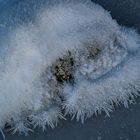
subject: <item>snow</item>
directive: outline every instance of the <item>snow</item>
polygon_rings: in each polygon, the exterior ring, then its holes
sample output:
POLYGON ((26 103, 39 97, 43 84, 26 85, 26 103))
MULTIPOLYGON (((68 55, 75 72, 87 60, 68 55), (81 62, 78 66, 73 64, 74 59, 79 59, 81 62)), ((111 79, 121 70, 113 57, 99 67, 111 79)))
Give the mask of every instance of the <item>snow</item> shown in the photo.
MULTIPOLYGON (((53 128, 56 126, 59 119, 63 119, 66 114, 70 114, 72 118, 75 117, 83 122, 86 118, 90 117, 94 114, 99 114, 104 110, 109 116, 109 112, 114 111, 114 104, 122 104, 126 107, 128 107, 128 103, 134 103, 134 96, 138 96, 138 92, 140 87, 140 75, 139 71, 140 67, 140 42, 139 35, 134 30, 119 26, 116 21, 111 18, 110 14, 101 7, 87 0, 69 1, 63 0, 55 1, 55 0, 46 2, 42 1, 38 6, 38 2, 32 1, 26 8, 26 1, 18 4, 16 14, 20 9, 19 14, 28 10, 29 13, 33 11, 28 7, 34 7, 34 11, 37 11, 35 19, 28 22, 22 21, 20 14, 16 16, 9 9, 9 12, 3 13, 0 29, 1 30, 8 28, 6 40, 2 40, 2 36, 0 36, 1 44, 1 50, 6 49, 6 53, 4 50, 4 56, 0 58, 0 120, 0 128, 4 129, 5 124, 9 124, 14 133, 17 132, 26 134, 34 128, 38 126, 43 128, 45 131, 46 124, 53 128), (67 54, 67 52, 71 52, 74 62, 74 71, 72 72, 74 82, 68 81, 59 82, 53 73, 52 68, 58 60, 67 54), (87 57, 90 47, 94 49, 94 50, 99 49, 99 54, 93 54, 96 58, 90 57, 92 58, 87 57), (62 113, 61 109, 64 109, 64 114, 62 113)), ((30 18, 30 16, 26 16, 24 18, 30 18)))

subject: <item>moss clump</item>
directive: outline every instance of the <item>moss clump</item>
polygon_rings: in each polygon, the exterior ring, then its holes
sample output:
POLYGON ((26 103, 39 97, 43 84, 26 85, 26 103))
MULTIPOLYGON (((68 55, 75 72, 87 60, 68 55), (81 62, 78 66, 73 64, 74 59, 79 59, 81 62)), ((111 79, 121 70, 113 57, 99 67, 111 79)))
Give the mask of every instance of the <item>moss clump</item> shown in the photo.
POLYGON ((53 72, 55 76, 57 81, 62 82, 67 81, 71 81, 73 80, 74 64, 74 60, 71 54, 72 53, 68 51, 68 53, 64 56, 63 57, 58 59, 59 60, 56 60, 53 70, 53 72))
POLYGON ((88 53, 87 58, 90 59, 95 59, 100 52, 101 50, 98 48, 90 47, 86 48, 88 49, 88 53))

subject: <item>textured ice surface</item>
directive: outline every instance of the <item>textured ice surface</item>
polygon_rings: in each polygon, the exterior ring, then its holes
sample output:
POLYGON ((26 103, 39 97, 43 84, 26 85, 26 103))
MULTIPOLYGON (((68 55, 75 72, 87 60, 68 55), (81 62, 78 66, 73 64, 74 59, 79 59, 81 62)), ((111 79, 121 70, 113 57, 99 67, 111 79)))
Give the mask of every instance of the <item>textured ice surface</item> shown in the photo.
POLYGON ((68 0, 44 0, 40 2, 39 0, 29 2, 25 0, 6 12, 2 14, 0 24, 0 43, 1 47, 0 54, 0 116, 0 128, 2 129, 6 126, 10 126, 14 134, 16 131, 26 134, 34 128, 34 127, 39 126, 45 130, 46 123, 53 128, 54 128, 59 118, 63 118, 64 114, 69 114, 79 120, 83 121, 94 114, 98 114, 102 111, 105 111, 109 116, 109 112, 112 111, 115 104, 117 105, 121 103, 126 107, 128 107, 128 103, 133 103, 135 95, 137 97, 140 86, 140 76, 139 72, 140 66, 140 42, 139 35, 133 30, 121 27, 111 18, 110 14, 101 7, 87 0, 68 0), (62 114, 62 109, 64 110, 62 114))

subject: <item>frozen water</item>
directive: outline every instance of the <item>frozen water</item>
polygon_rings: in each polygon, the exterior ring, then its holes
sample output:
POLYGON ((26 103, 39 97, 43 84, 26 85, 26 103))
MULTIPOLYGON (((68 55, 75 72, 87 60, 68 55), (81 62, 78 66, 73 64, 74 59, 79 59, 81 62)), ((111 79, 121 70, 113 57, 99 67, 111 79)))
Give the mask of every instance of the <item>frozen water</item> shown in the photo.
POLYGON ((115 103, 117 105, 121 103, 126 107, 128 107, 128 103, 133 103, 135 95, 137 97, 140 86, 140 76, 139 72, 140 64, 140 41, 139 36, 134 30, 119 26, 116 21, 111 18, 110 14, 101 7, 87 0, 77 0, 76 2, 73 0, 65 0, 33 1, 27 2, 26 0, 18 4, 13 8, 2 14, 0 24, 0 43, 1 47, 0 54, 1 54, 0 61, 0 126, 2 130, 6 124, 10 125, 13 133, 18 132, 27 134, 33 127, 40 126, 45 130, 46 123, 53 129, 57 123, 59 118, 63 118, 64 114, 62 114, 61 109, 64 109, 65 114, 69 114, 73 117, 75 117, 83 122, 87 118, 95 114, 101 113, 101 111, 105 111, 109 116, 109 112, 114 110, 113 109, 115 103), (63 77, 60 82, 56 76, 57 75, 63 77), (72 64, 69 64, 69 57, 72 57, 72 64), (65 70, 69 67, 72 67, 71 71, 65 70), (55 72, 57 66, 59 71, 55 72))

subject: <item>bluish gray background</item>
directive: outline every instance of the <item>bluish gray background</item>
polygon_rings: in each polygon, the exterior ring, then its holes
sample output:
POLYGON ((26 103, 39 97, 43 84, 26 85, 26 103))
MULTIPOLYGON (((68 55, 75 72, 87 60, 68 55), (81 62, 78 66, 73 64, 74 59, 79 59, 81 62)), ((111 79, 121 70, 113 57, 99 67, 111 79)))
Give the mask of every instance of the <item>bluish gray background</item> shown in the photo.
MULTIPOLYGON (((109 115, 111 116, 107 118, 103 112, 102 114, 97 116, 93 116, 92 118, 87 120, 82 125, 80 122, 76 122, 76 120, 71 121, 68 116, 66 121, 62 120, 59 122, 57 127, 53 130, 49 128, 47 128, 46 132, 43 133, 40 129, 35 130, 35 132, 26 137, 24 136, 12 135, 6 132, 4 132, 7 140, 140 140, 140 98, 136 98, 136 104, 134 105, 130 105, 128 110, 122 106, 121 107, 117 107, 115 111, 109 115)), ((140 34, 140 0, 92 0, 97 3, 98 3, 111 13, 112 17, 117 20, 119 24, 131 27, 135 27, 139 32, 140 34)), ((0 0, 0 14, 5 10, 12 7, 15 3, 25 0, 0 0)), ((2 137, 0 134, 0 139, 2 139, 2 137)))

